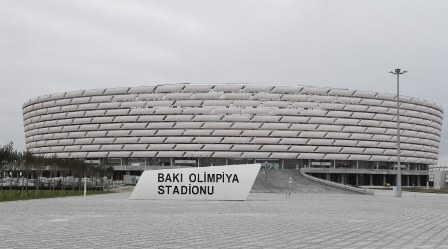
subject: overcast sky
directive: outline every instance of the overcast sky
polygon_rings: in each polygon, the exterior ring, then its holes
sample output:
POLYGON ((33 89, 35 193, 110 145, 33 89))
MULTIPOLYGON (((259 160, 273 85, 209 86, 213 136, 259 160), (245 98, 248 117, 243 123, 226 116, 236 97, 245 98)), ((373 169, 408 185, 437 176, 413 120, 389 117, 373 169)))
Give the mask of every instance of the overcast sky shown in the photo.
MULTIPOLYGON (((0 4, 0 145, 12 140, 19 149, 25 148, 21 105, 30 98, 51 93, 83 89, 185 82, 198 83, 243 82, 249 83, 323 86, 395 93, 395 77, 388 72, 398 67, 410 71, 401 79, 401 94, 434 101, 447 109, 448 57, 448 1, 384 0, 307 1, 255 0, 195 1, 69 0, 27 0, 2 0, 0 4)), ((448 165, 448 152, 447 133, 444 127, 439 164, 448 165)))

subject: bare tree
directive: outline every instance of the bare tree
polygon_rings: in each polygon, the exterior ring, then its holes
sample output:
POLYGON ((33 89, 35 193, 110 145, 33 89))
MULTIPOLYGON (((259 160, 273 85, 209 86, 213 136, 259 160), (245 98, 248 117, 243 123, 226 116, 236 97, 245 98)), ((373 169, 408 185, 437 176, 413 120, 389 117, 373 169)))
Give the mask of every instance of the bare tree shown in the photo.
POLYGON ((42 175, 46 167, 47 160, 45 157, 41 156, 35 156, 35 161, 34 166, 35 174, 36 172, 35 194, 37 197, 37 192, 40 190, 41 180, 42 175))
POLYGON ((31 178, 33 166, 35 163, 36 159, 34 155, 29 151, 25 151, 23 154, 23 162, 24 170, 26 178, 26 191, 28 191, 29 180, 27 179, 31 178))

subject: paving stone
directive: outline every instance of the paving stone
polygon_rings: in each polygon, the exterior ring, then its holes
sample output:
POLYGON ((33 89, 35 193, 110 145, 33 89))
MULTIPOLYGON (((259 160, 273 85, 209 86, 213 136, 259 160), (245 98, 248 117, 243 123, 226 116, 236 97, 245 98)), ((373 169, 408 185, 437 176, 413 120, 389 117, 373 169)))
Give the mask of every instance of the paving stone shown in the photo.
POLYGON ((130 193, 109 194, 84 197, 74 197, 8 202, 0 203, 0 248, 202 248, 408 248, 448 248, 448 195, 421 195, 406 194, 401 198, 393 197, 391 192, 381 192, 373 196, 326 192, 322 193, 296 193, 287 201, 283 193, 251 193, 248 201, 201 201, 129 200, 130 193))

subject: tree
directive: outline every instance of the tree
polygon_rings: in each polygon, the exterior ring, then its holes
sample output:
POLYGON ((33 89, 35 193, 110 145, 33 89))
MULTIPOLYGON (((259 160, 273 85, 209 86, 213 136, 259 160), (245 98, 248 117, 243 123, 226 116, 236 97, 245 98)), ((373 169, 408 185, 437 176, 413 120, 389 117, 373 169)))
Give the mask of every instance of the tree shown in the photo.
POLYGON ((35 194, 36 196, 38 191, 39 191, 41 184, 41 178, 44 171, 45 170, 47 161, 45 157, 38 155, 39 156, 35 156, 35 159, 34 168, 36 175, 35 190, 35 194))
POLYGON ((26 177, 26 192, 28 189, 28 179, 31 178, 33 166, 34 165, 36 161, 36 157, 29 151, 25 151, 23 154, 23 159, 24 173, 26 177))
POLYGON ((14 143, 10 142, 4 146, 0 148, 0 180, 1 178, 0 188, 2 199, 4 196, 4 189, 3 189, 5 173, 9 170, 14 160, 14 155, 13 144, 14 143))

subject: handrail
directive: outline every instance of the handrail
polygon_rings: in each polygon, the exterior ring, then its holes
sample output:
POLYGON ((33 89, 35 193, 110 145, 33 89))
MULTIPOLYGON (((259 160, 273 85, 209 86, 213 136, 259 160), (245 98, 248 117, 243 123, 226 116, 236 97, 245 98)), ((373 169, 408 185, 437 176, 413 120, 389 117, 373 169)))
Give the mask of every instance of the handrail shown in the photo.
POLYGON ((314 177, 303 172, 302 173, 302 169, 300 169, 300 174, 305 177, 311 180, 318 182, 335 187, 342 189, 359 193, 363 194, 374 195, 374 191, 365 189, 362 189, 358 188, 343 184, 337 183, 330 181, 325 180, 315 177, 314 177))

